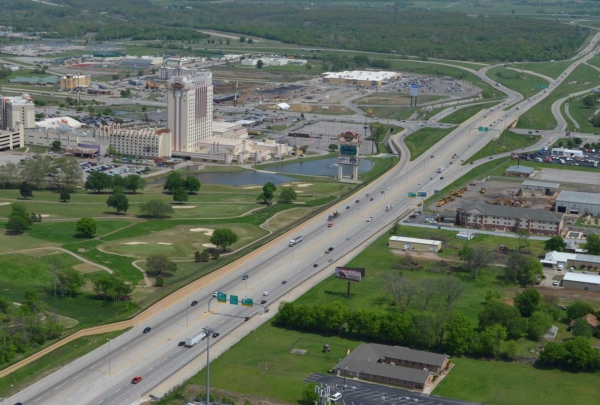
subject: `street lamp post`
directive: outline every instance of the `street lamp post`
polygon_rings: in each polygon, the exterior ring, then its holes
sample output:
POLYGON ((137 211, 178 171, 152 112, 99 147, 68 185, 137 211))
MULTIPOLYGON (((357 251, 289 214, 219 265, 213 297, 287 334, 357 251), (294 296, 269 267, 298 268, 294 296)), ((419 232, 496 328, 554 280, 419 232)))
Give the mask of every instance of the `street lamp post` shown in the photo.
POLYGON ((206 405, 209 405, 210 397, 210 373, 209 360, 210 362, 209 355, 209 349, 210 345, 209 344, 211 334, 215 331, 211 328, 207 327, 203 329, 207 335, 207 355, 206 376, 206 405))
MULTIPOLYGON (((107 339, 109 343, 109 352, 108 361, 109 369, 108 373, 110 377, 111 369, 111 339, 107 339)), ((4 401, 3 404, 4 405, 4 401)))
POLYGON ((189 325, 189 318, 188 314, 189 310, 189 296, 186 295, 186 329, 189 325))
POLYGON ((348 370, 348 366, 346 365, 345 364, 344 380, 344 390, 346 386, 346 375, 348 370))

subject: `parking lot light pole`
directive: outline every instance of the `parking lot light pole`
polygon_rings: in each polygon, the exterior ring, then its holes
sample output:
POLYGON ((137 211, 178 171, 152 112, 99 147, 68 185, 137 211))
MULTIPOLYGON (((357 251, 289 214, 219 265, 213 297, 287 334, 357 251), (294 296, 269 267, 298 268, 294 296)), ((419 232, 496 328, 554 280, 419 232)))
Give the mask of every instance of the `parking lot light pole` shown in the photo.
POLYGON ((346 365, 345 364, 344 380, 344 390, 346 387, 346 375, 348 370, 348 366, 346 365))
MULTIPOLYGON (((108 374, 110 378, 111 368, 111 339, 107 339, 108 341, 109 352, 108 359, 108 363, 109 369, 108 374)), ((3 399, 3 403, 4 405, 4 401, 3 399)))

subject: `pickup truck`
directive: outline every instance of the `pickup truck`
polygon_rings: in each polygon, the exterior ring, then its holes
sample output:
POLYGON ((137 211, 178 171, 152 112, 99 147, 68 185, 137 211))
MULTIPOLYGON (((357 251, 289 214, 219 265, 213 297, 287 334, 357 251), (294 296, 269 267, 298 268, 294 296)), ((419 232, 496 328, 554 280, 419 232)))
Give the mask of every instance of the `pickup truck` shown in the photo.
POLYGON ((325 251, 325 254, 329 254, 330 253, 334 250, 334 247, 329 247, 329 249, 325 251))

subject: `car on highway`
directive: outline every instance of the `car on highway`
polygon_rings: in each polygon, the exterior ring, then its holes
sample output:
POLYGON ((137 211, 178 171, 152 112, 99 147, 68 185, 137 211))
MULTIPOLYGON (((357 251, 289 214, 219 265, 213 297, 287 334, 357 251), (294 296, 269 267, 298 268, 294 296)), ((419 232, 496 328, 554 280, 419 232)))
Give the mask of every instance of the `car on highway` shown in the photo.
POLYGON ((268 290, 267 292, 266 290, 263 294, 263 296, 268 296, 269 294, 268 290))
POLYGON ((220 334, 217 332, 216 332, 212 334, 212 337, 215 338, 219 337, 220 334))
POLYGON ((381 193, 382 194, 384 194, 386 192, 382 190, 381 193))
POLYGON ((328 227, 333 227, 334 223, 333 222, 329 222, 328 225, 328 227))
POLYGON ((146 333, 149 333, 151 331, 151 327, 146 327, 143 331, 144 335, 146 333))
POLYGON ((137 384, 142 381, 142 377, 140 376, 135 376, 131 381, 132 384, 137 384))
POLYGON ((350 206, 346 206, 346 209, 350 209, 350 206))
POLYGON ((191 302, 191 306, 195 306, 199 303, 197 302, 199 301, 195 300, 191 302))
POLYGON ((327 254, 331 253, 334 249, 334 247, 328 247, 330 248, 326 251, 324 252, 327 254))
POLYGON ((391 187, 387 187, 386 190, 389 190, 390 188, 391 187))
POLYGON ((490 155, 489 160, 492 160, 494 158, 491 156, 490 155))
POLYGON ((359 203, 360 200, 357 199, 355 202, 355 203, 359 203))
POLYGON ((248 279, 248 275, 244 275, 242 278, 242 280, 247 280, 248 279))
POLYGON ((218 292, 214 292, 213 295, 213 297, 217 297, 218 296, 218 292))
POLYGON ((371 216, 365 221, 367 222, 371 222, 373 219, 373 217, 371 216))
POLYGON ((287 284, 287 282, 288 281, 284 280, 282 282, 283 285, 287 284))
POLYGON ((435 178, 432 176, 431 175, 430 180, 433 180, 435 178))
POLYGON ((332 261, 333 263, 333 259, 331 258, 327 261, 331 263, 332 261))
POLYGON ((348 241, 351 240, 351 236, 349 236, 345 239, 348 241))
POLYGON ((313 268, 319 267, 318 266, 318 265, 316 262, 314 265, 313 263, 313 268))
POLYGON ((444 176, 442 176, 441 175, 440 180, 443 180, 444 178, 444 176))
POLYGON ((267 303, 267 300, 261 300, 260 304, 263 305, 267 303))
POLYGON ((185 345, 185 341, 180 341, 178 344, 179 348, 180 347, 185 345))
POLYGON ((370 198, 370 201, 374 201, 374 198, 370 198))
POLYGON ((434 155, 429 156, 432 158, 434 158, 434 155))

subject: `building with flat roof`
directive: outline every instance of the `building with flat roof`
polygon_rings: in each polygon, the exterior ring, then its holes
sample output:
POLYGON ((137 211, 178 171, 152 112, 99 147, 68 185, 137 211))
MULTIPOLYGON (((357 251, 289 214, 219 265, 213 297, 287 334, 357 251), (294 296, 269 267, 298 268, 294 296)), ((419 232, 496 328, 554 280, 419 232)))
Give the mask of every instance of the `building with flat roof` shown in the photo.
POLYGON ((1 123, 0 128, 4 130, 17 130, 20 122, 24 128, 31 128, 35 127, 35 106, 32 99, 29 94, 22 94, 21 96, 13 97, 0 97, 0 115, 1 123))
POLYGON ((173 151, 197 152, 199 143, 213 137, 213 95, 212 72, 203 70, 194 76, 174 76, 167 82, 167 94, 168 98, 167 105, 168 111, 167 126, 173 134, 173 151))
POLYGON ((392 248, 396 248, 406 250, 414 250, 421 251, 438 252, 442 250, 442 243, 441 241, 413 238, 398 236, 389 237, 388 246, 392 248))
POLYGON ((557 212, 573 214, 586 215, 590 214, 593 215, 600 215, 600 194, 594 193, 589 193, 570 191, 561 191, 557 198, 555 207, 557 212))
POLYGON ((123 58, 122 64, 125 65, 134 66, 139 68, 143 67, 154 66, 163 64, 163 56, 134 56, 128 55, 123 58))
POLYGON ((521 186, 521 191, 523 195, 533 195, 552 196, 559 189, 560 185, 559 183, 546 182, 533 180, 525 180, 521 186))
POLYGON ((509 166, 504 173, 505 176, 523 177, 527 177, 531 175, 531 174, 534 170, 534 168, 525 166, 516 166, 512 165, 514 166, 509 166))
POLYGON ((198 69, 190 68, 179 66, 162 66, 159 70, 159 80, 168 80, 176 76, 193 76, 197 75, 199 71, 198 69))
POLYGON ((24 139, 24 130, 23 126, 19 122, 18 128, 11 130, 0 130, 0 151, 12 150, 23 147, 25 146, 24 139))
POLYGON ((558 267, 564 269, 572 267, 577 268, 583 267, 592 268, 600 268, 600 256, 593 255, 582 253, 573 253, 553 251, 545 254, 545 258, 539 261, 545 266, 558 267))
POLYGON ((458 213, 459 225, 467 228, 484 229, 490 229, 494 230, 515 232, 520 229, 524 229, 531 234, 556 235, 560 235, 563 227, 563 214, 540 209, 520 208, 498 205, 494 205, 482 203, 463 203, 458 213))
POLYGON ((576 149, 558 148, 553 148, 551 152, 552 156, 561 157, 582 157, 583 155, 583 151, 581 150, 576 149))
POLYGON ((88 88, 91 84, 91 75, 82 75, 78 74, 76 75, 68 74, 59 79, 59 83, 61 90, 66 91, 70 91, 74 90, 78 88, 88 88))
POLYGON ((60 127, 66 125, 74 129, 80 129, 83 125, 82 123, 70 117, 57 117, 55 118, 49 118, 36 122, 35 126, 38 128, 45 128, 43 129, 55 128, 55 129, 60 127))
POLYGON ((405 347, 363 343, 342 360, 335 364, 333 368, 338 376, 343 375, 353 378, 357 378, 379 382, 385 384, 392 384, 422 390, 426 388, 432 381, 434 373, 438 374, 445 370, 448 363, 448 356, 441 354, 410 349, 405 347))
POLYGON ((323 83, 328 83, 342 85, 376 86, 378 87, 385 84, 395 81, 402 77, 400 73, 385 71, 344 71, 342 72, 326 72, 322 74, 323 78, 323 83))
POLYGON ((567 272, 564 277, 562 283, 562 288, 569 288, 583 290, 596 291, 596 292, 600 291, 600 275, 578 273, 576 272, 567 272))

